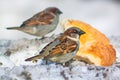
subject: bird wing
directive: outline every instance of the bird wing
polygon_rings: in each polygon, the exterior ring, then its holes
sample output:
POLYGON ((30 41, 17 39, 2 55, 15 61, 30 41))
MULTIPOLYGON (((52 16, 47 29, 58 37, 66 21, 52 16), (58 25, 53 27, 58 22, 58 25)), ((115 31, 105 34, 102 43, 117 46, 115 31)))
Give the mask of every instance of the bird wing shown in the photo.
POLYGON ((52 13, 43 11, 44 12, 41 12, 35 15, 29 19, 23 22, 23 25, 22 23, 21 27, 28 26, 36 26, 43 25, 47 25, 51 24, 54 18, 55 17, 52 13))
MULTIPOLYGON (((53 42, 49 43, 48 45, 44 47, 40 53, 40 54, 37 55, 29 58, 25 59, 25 61, 37 61, 35 60, 43 58, 48 55, 49 55, 49 52, 52 48, 60 43, 60 41, 57 37, 53 42)), ((60 35, 59 39, 61 37, 60 35)))
POLYGON ((32 61, 33 60, 34 61, 41 58, 48 58, 61 55, 68 53, 70 53, 74 51, 74 49, 75 51, 77 47, 77 43, 76 42, 69 39, 65 36, 61 36, 57 38, 52 42, 47 45, 47 46, 43 48, 39 55, 34 56, 27 59, 24 61, 32 61))
POLYGON ((64 39, 60 41, 62 42, 60 43, 53 48, 51 48, 53 49, 49 51, 49 55, 46 57, 51 57, 63 55, 69 53, 73 52, 75 49, 76 51, 76 49, 78 45, 76 42, 71 40, 66 37, 61 39, 64 39))

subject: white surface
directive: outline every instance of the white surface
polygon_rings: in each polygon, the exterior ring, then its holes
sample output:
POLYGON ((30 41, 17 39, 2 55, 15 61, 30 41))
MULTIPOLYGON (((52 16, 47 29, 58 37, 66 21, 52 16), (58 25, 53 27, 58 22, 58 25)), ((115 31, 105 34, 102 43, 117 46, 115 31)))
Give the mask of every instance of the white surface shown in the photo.
MULTIPOLYGON (((120 22, 119 24, 120 18, 120 5, 116 2, 115 2, 108 0, 107 1, 103 0, 92 0, 88 1, 80 0, 34 0, 18 0, 20 1, 14 0, 0 0, 0 28, 3 27, 3 28, 7 27, 18 26, 22 24, 22 22, 29 18, 38 12, 46 8, 47 7, 51 6, 55 6, 59 8, 61 9, 59 10, 63 11, 63 14, 61 15, 61 19, 66 18, 70 19, 74 19, 81 20, 91 25, 99 30, 103 33, 108 36, 113 35, 120 35, 120 26, 119 28, 120 22)), ((0 39, 12 39, 29 38, 34 38, 34 37, 19 31, 15 31, 11 30, 0 29, 0 39)), ((59 33, 60 27, 60 26, 56 29, 55 33, 59 33)))
MULTIPOLYGON (((116 62, 119 62, 119 64, 116 64, 116 63, 111 66, 107 67, 102 67, 91 65, 86 64, 82 62, 78 61, 73 62, 70 66, 66 67, 63 67, 63 66, 59 64, 57 65, 54 63, 48 64, 50 65, 40 64, 44 62, 41 60, 40 60, 36 63, 29 62, 23 61, 27 58, 31 56, 36 55, 36 53, 38 50, 39 47, 41 50, 44 45, 45 47, 45 44, 40 45, 40 43, 44 43, 42 41, 38 41, 34 39, 30 40, 26 39, 16 40, 12 41, 0 40, 0 63, 2 63, 2 65, 0 65, 0 80, 120 80, 120 55, 119 57, 120 51, 120 46, 119 44, 120 40, 120 36, 118 37, 110 37, 111 42, 113 46, 114 46, 116 50, 119 50, 115 53, 117 54, 117 58, 116 62), (5 56, 4 54, 5 50, 9 50, 8 49, 11 51, 11 55, 9 56, 5 56)), ((45 40, 44 42, 46 42, 45 40)))

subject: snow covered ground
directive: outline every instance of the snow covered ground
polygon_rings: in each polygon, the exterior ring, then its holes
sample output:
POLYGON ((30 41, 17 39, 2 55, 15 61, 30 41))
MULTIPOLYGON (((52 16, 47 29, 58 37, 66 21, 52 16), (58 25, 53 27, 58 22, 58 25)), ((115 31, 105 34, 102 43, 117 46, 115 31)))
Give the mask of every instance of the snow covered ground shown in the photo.
POLYGON ((114 47, 116 49, 117 57, 116 61, 112 66, 108 67, 103 67, 86 64, 87 63, 76 61, 72 62, 69 67, 63 67, 62 65, 53 63, 47 65, 42 63, 44 63, 44 61, 43 60, 39 60, 37 63, 27 62, 23 61, 27 58, 34 55, 38 54, 38 52, 36 51, 40 51, 44 45, 45 46, 48 42, 51 42, 56 36, 51 37, 53 38, 47 38, 43 40, 35 39, 28 39, 10 40, 0 40, 0 67, 0 80, 120 80, 120 43, 120 36, 115 36, 109 37, 111 41, 111 43, 114 47), (39 47, 39 50, 38 49, 39 47))

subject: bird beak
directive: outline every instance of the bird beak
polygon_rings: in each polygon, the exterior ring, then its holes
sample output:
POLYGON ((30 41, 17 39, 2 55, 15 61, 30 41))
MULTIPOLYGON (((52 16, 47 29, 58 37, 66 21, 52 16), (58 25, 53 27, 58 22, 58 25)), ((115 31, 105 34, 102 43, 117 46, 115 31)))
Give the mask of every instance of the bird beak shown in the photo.
POLYGON ((87 33, 81 30, 79 33, 79 35, 87 33))
POLYGON ((60 14, 63 14, 63 12, 61 11, 57 12, 60 14))

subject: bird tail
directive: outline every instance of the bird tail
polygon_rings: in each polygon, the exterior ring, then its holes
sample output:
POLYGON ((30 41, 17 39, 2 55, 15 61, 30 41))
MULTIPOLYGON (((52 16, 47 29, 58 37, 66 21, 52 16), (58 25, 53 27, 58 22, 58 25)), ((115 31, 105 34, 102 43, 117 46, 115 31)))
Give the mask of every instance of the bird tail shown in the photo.
POLYGON ((44 55, 40 54, 26 59, 24 60, 26 61, 36 61, 38 59, 44 58, 44 55))
POLYGON ((10 30, 13 29, 19 29, 19 27, 8 27, 10 28, 5 28, 10 30))

